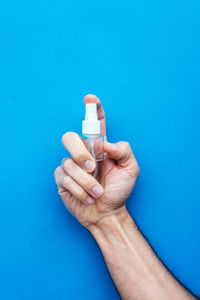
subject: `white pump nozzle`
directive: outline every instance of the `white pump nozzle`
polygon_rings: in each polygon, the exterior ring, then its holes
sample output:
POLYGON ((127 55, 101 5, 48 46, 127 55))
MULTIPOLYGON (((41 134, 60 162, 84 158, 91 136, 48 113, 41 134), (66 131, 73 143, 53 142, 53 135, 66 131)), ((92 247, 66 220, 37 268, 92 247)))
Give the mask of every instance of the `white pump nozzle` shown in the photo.
POLYGON ((97 104, 95 103, 89 103, 85 105, 87 106, 86 107, 85 120, 82 121, 82 134, 85 135, 89 134, 93 134, 95 135, 100 134, 100 121, 98 120, 97 109, 97 104))

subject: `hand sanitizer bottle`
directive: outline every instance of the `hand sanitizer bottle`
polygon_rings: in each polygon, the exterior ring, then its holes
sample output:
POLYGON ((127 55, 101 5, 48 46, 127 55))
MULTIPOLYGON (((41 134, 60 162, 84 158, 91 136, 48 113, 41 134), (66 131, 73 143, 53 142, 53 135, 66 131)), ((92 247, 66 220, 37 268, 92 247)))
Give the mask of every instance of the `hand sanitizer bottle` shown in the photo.
POLYGON ((100 121, 98 120, 97 109, 97 104, 95 103, 87 103, 86 106, 85 120, 82 121, 82 137, 86 147, 90 153, 91 153, 96 162, 96 167, 93 174, 92 174, 97 180, 100 184, 102 181, 102 171, 104 154, 103 151, 103 146, 104 136, 100 134, 100 121))

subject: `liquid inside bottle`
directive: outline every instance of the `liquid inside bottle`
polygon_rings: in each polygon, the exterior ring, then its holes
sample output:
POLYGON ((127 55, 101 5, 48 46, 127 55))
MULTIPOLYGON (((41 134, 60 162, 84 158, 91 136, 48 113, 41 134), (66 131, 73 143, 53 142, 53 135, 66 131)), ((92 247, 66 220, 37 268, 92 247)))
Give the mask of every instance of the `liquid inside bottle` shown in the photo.
POLYGON ((96 162, 96 167, 93 173, 92 174, 96 179, 99 183, 102 183, 102 172, 104 155, 103 150, 103 146, 104 136, 99 134, 100 135, 95 135, 89 134, 83 136, 83 140, 85 144, 86 147, 93 157, 96 162))
POLYGON ((82 130, 83 140, 85 144, 86 147, 93 157, 96 162, 96 167, 92 175, 93 175, 100 184, 102 183, 102 172, 104 155, 103 150, 103 146, 104 136, 100 134, 101 132, 100 127, 100 120, 98 120, 97 105, 96 103, 86 103, 85 120, 82 121, 82 130))

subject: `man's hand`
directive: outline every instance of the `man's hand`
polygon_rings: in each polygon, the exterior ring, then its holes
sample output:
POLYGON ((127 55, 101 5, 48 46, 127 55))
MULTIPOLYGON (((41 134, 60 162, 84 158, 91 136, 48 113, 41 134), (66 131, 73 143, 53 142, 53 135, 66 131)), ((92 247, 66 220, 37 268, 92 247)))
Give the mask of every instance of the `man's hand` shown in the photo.
POLYGON ((85 146, 84 141, 79 135, 73 132, 67 132, 62 138, 63 144, 72 157, 64 161, 63 166, 59 166, 55 171, 54 175, 58 188, 58 192, 67 208, 79 221, 83 225, 89 229, 92 225, 96 224, 105 217, 121 213, 125 210, 125 203, 133 188, 136 180, 139 174, 139 167, 128 142, 120 142, 113 144, 107 142, 106 131, 105 114, 100 101, 95 95, 87 95, 84 99, 84 103, 97 103, 98 118, 101 123, 101 134, 105 136, 105 141, 103 147, 105 154, 102 173, 102 181, 100 184, 91 174, 95 168, 95 161, 85 146))
MULTIPOLYGON (((101 250, 112 278, 123 300, 153 300, 157 299, 162 300, 191 300, 195 298, 188 292, 176 281, 157 257, 147 242, 141 234, 125 207, 125 203, 133 188, 136 180, 139 174, 139 168, 132 152, 130 146, 127 142, 119 142, 115 144, 104 142, 103 146, 105 155, 103 170, 102 182, 99 183, 91 174, 95 168, 95 162, 93 158, 86 148, 84 141, 76 133, 68 132, 63 136, 62 141, 64 145, 70 153, 71 157, 55 170, 55 179, 58 186, 58 191, 69 211, 87 228, 88 228, 96 240, 101 250)), ((106 134, 105 115, 99 99, 93 95, 87 95, 84 99, 84 103, 93 102, 98 104, 98 117, 101 121, 101 132, 107 141, 106 134)))

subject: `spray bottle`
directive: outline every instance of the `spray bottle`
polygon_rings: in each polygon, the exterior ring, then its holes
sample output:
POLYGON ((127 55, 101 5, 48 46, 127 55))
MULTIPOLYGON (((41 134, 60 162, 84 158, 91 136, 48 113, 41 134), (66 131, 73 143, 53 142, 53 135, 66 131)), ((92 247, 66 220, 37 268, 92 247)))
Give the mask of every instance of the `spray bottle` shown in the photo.
POLYGON ((98 120, 97 109, 97 104, 95 103, 87 103, 86 105, 85 120, 82 121, 82 137, 86 147, 93 157, 96 162, 96 167, 92 175, 97 179, 97 181, 101 183, 102 179, 102 171, 104 154, 103 151, 103 146, 104 136, 100 134, 100 121, 98 120))

